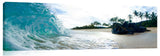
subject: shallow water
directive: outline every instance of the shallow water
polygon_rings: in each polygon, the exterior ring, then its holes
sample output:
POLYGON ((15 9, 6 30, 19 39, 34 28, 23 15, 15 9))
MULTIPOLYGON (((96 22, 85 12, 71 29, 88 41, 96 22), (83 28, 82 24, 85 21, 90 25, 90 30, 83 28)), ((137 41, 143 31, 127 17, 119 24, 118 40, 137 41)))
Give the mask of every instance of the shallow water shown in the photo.
POLYGON ((110 36, 106 36, 107 33, 103 32, 91 32, 81 31, 77 31, 73 30, 73 32, 72 30, 69 37, 65 37, 63 36, 59 37, 58 41, 57 42, 60 46, 61 44, 61 48, 59 47, 56 48, 58 49, 117 49, 118 48, 118 44, 114 41, 110 39, 106 38, 110 36))
POLYGON ((70 49, 109 49, 118 48, 117 43, 105 37, 110 37, 105 35, 108 33, 98 32, 90 32, 78 31, 66 30, 58 19, 54 13, 54 11, 51 11, 45 4, 41 3, 25 3, 9 2, 5 2, 3 6, 4 12, 3 11, 4 17, 4 35, 3 40, 4 38, 3 46, 5 51, 30 50, 45 50, 70 49))

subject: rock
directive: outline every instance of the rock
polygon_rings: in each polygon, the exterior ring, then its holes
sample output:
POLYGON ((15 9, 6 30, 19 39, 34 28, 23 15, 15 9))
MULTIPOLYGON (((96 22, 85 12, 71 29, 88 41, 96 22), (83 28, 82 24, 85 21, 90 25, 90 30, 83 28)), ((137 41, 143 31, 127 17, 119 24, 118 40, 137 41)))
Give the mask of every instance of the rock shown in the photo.
POLYGON ((112 27, 112 33, 117 34, 133 34, 135 32, 143 32, 147 31, 146 27, 136 25, 138 24, 136 23, 128 23, 126 22, 122 24, 118 23, 114 23, 112 27))
POLYGON ((145 27, 141 26, 140 25, 136 31, 137 32, 145 32, 147 29, 145 27))
POLYGON ((117 34, 127 34, 128 32, 128 30, 120 24, 118 23, 114 23, 112 27, 112 33, 117 34))

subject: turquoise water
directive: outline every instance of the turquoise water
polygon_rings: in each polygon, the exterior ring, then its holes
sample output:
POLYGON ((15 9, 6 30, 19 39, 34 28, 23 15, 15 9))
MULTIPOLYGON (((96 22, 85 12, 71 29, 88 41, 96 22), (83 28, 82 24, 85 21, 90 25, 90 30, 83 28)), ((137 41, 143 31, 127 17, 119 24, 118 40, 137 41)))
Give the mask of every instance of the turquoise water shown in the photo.
POLYGON ((49 9, 44 5, 46 4, 38 3, 23 3, 9 2, 5 2, 3 6, 4 13, 3 11, 4 17, 4 50, 9 50, 26 49, 32 49, 34 44, 34 43, 41 42, 45 42, 44 39, 51 38, 59 36, 66 35, 64 30, 63 28, 54 14, 51 13, 49 9))
POLYGON ((96 49, 101 48, 105 49, 107 48, 111 49, 114 48, 113 45, 117 45, 115 42, 108 39, 106 39, 106 37, 107 33, 103 34, 97 32, 93 33, 94 32, 77 31, 67 30, 62 26, 61 21, 59 21, 54 12, 50 10, 49 11, 49 7, 45 6, 45 3, 25 3, 9 2, 5 2, 3 5, 3 10, 4 19, 3 17, 4 26, 3 24, 4 34, 3 40, 4 38, 3 45, 3 50, 7 51, 22 50, 48 50, 67 49, 96 49))

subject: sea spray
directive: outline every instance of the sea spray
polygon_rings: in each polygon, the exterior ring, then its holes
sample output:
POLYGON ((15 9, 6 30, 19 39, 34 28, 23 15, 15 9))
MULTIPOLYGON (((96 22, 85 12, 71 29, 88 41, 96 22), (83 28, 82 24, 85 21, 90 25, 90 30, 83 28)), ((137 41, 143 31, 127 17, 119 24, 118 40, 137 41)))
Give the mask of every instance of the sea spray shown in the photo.
POLYGON ((4 50, 15 50, 19 48, 26 49, 35 49, 36 43, 45 42, 46 39, 49 38, 53 38, 59 36, 66 35, 66 34, 63 27, 59 24, 58 23, 59 21, 54 14, 51 14, 51 13, 45 5, 41 3, 25 3, 9 2, 5 2, 3 6, 4 13, 3 11, 4 17, 4 50))
POLYGON ((98 32, 91 32, 79 31, 69 30, 69 31, 64 28, 61 23, 53 12, 55 10, 51 11, 44 3, 25 3, 9 2, 5 2, 3 5, 3 17, 4 23, 3 27, 4 31, 3 40, 4 38, 3 44, 3 48, 5 51, 20 50, 50 50, 74 49, 107 49, 118 48, 118 47, 117 43, 106 38, 108 33, 102 34, 98 32))

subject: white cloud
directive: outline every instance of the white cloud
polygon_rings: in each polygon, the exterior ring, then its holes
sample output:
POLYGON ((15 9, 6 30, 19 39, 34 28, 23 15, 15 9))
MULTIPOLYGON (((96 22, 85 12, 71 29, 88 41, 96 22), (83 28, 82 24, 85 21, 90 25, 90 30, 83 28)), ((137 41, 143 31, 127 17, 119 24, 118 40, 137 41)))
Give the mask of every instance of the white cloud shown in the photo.
MULTIPOLYGON (((126 3, 125 2, 123 3, 118 2, 120 1, 115 2, 114 0, 112 1, 107 2, 101 1, 89 1, 87 0, 87 2, 76 1, 76 3, 74 0, 74 3, 58 2, 56 3, 60 5, 56 6, 49 4, 53 11, 55 9, 53 8, 58 8, 59 10, 63 10, 61 11, 66 13, 60 14, 59 13, 59 12, 56 13, 58 18, 62 21, 63 25, 67 28, 71 28, 76 26, 80 26, 87 25, 94 21, 98 21, 102 22, 109 23, 110 18, 113 17, 117 16, 121 18, 126 18, 124 19, 128 20, 128 14, 133 14, 131 13, 134 11, 130 10, 134 8, 130 8, 135 5, 132 3, 128 3, 130 2, 126 3), (127 4, 129 5, 126 5, 127 4)), ((134 21, 138 21, 140 20, 134 19, 134 21)), ((140 3, 135 3, 138 4, 140 3)))

